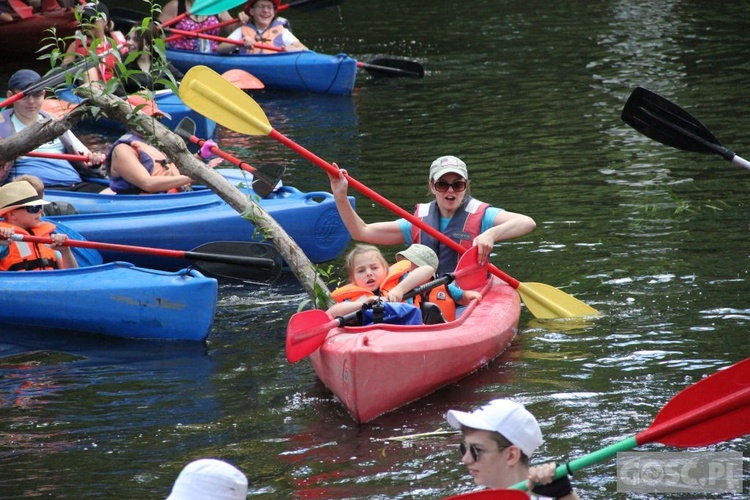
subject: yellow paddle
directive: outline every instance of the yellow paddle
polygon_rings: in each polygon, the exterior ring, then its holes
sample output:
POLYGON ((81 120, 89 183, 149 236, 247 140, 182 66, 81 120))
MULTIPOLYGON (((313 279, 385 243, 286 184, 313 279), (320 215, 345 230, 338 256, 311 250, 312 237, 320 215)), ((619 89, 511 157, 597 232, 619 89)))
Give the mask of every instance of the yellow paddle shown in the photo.
MULTIPOLYGON (((179 91, 181 100, 191 108, 225 127, 247 135, 267 135, 280 142, 333 175, 338 174, 339 169, 314 154, 273 129, 261 107, 248 95, 205 66, 193 66, 182 79, 179 91)), ((537 318, 552 318, 589 316, 599 314, 597 310, 576 299, 563 291, 542 283, 521 283, 491 264, 490 271, 516 289, 530 312, 537 318)), ((347 177, 349 185, 394 213, 410 222, 461 254, 466 250, 455 242, 350 176, 347 177)))

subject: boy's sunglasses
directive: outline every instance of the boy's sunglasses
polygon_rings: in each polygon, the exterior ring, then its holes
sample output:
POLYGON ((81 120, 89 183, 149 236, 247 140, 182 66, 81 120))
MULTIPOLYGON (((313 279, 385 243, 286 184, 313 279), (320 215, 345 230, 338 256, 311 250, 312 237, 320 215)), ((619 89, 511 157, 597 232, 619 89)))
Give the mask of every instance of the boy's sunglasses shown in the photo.
POLYGON ((43 210, 43 205, 35 205, 31 206, 26 206, 24 207, 27 213, 34 214, 38 213, 43 210))
POLYGON ((467 182, 462 180, 451 183, 441 180, 437 180, 439 181, 435 181, 433 185, 438 192, 447 192, 450 187, 456 192, 460 192, 464 191, 467 187, 467 182))
MULTIPOLYGON (((462 457, 466 455, 467 448, 473 461, 473 462, 477 462, 481 457, 487 450, 478 449, 477 446, 473 444, 467 447, 466 443, 462 441, 459 445, 459 450, 462 457)), ((500 452, 509 446, 505 446, 492 451, 500 452)))

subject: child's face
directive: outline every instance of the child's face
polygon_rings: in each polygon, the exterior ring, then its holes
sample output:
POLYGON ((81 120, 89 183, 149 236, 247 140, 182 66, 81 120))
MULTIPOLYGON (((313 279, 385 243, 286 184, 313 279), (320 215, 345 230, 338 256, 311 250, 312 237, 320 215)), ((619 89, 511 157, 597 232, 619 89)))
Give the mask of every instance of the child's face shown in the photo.
POLYGON ((352 273, 351 279, 353 284, 367 289, 373 292, 377 290, 387 274, 387 270, 384 266, 377 252, 367 252, 359 255, 353 260, 352 273))
MULTIPOLYGON (((8 221, 15 225, 24 229, 29 229, 34 228, 40 225, 42 214, 41 206, 37 213, 32 213, 27 210, 26 207, 22 207, 9 212, 8 221)), ((36 209, 36 207, 29 207, 32 211, 36 209)))

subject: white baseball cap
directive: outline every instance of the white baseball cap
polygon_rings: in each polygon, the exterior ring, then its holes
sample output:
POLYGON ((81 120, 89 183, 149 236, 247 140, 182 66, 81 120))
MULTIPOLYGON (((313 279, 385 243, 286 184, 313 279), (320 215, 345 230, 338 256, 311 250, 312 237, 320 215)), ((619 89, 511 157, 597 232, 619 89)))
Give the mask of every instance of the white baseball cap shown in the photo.
POLYGON ((238 469, 229 463, 215 459, 200 459, 190 463, 183 468, 175 482, 167 500, 247 500, 248 482, 246 476, 238 469))
POLYGON ((429 181, 435 181, 439 179, 444 175, 448 173, 455 173, 468 180, 468 173, 466 165, 462 160, 454 156, 442 156, 433 161, 430 168, 429 177, 429 181))
POLYGON ((458 430, 463 426, 473 429, 498 432, 514 445, 518 446, 527 457, 531 457, 533 453, 543 442, 542 434, 536 419, 523 405, 506 399, 496 399, 470 413, 453 410, 447 412, 446 417, 449 425, 458 430))

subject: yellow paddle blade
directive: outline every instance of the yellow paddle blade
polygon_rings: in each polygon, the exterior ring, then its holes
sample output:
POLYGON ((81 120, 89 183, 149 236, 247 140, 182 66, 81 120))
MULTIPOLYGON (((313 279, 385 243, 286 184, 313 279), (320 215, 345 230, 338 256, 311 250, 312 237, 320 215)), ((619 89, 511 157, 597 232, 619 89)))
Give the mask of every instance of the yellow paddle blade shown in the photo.
POLYGON ((240 89, 228 81, 216 72, 205 66, 193 66, 184 76, 179 88, 179 95, 182 101, 189 107, 219 124, 232 130, 248 135, 268 135, 273 130, 264 112, 257 103, 240 89))
POLYGON ((599 315, 600 313, 595 309, 566 293, 556 288, 546 284, 540 283, 520 283, 517 290, 529 311, 537 318, 547 319, 599 315))

